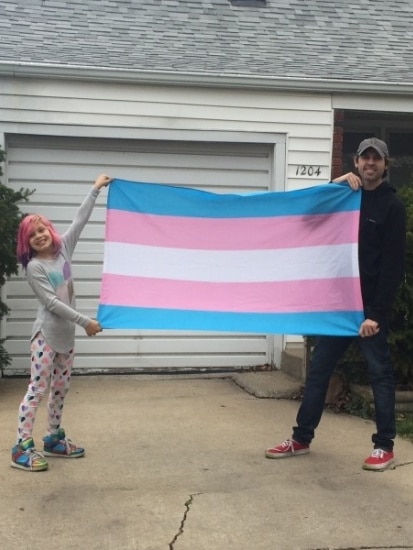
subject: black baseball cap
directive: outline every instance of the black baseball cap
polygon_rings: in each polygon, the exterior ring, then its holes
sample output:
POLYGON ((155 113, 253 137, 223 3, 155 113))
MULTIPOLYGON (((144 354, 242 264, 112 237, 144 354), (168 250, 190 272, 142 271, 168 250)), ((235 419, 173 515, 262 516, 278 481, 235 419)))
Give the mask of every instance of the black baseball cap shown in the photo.
POLYGON ((365 152, 368 148, 372 148, 381 156, 379 157, 385 158, 389 156, 388 148, 385 142, 375 137, 374 137, 363 140, 360 144, 357 151, 357 156, 363 155, 364 150, 365 152))

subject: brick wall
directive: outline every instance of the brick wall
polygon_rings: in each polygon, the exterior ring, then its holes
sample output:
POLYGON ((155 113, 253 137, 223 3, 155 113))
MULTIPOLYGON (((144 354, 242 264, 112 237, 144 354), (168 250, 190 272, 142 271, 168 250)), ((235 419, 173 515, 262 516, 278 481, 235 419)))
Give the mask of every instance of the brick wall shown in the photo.
POLYGON ((335 110, 334 115, 334 131, 333 136, 332 159, 332 168, 331 179, 341 176, 343 173, 343 162, 342 158, 343 140, 343 132, 344 110, 335 110))

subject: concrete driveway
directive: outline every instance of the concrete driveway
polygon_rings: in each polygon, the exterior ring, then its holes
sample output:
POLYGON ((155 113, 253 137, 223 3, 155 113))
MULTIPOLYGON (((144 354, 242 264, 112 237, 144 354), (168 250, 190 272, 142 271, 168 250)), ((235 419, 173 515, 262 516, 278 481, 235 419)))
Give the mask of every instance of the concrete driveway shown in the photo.
MULTIPOLYGON (((370 437, 375 424, 352 416, 325 412, 310 454, 282 460, 270 460, 263 457, 265 448, 288 437, 299 403, 285 399, 259 399, 240 387, 241 373, 233 378, 177 375, 163 376, 108 376, 74 377, 66 403, 63 424, 70 438, 86 447, 86 457, 78 459, 49 459, 49 471, 33 473, 10 468, 10 449, 14 441, 18 405, 26 389, 27 379, 0 379, 0 550, 13 550, 17 548, 72 550, 276 550, 413 549, 413 444, 401 439, 396 440, 397 468, 381 473, 363 471, 360 464, 371 451, 370 437)), ((35 429, 35 439, 40 449, 45 425, 45 403, 41 403, 35 429)), ((268 373, 247 374, 249 384, 260 386, 268 373)))

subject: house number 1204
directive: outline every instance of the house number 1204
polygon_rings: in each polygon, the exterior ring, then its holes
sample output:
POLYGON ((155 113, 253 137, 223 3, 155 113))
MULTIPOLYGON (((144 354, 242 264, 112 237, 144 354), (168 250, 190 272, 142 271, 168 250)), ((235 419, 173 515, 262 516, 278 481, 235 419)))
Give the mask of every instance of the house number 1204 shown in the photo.
POLYGON ((296 172, 296 176, 310 176, 308 177, 319 176, 321 173, 321 167, 319 166, 305 165, 299 165, 301 166, 297 166, 296 172))

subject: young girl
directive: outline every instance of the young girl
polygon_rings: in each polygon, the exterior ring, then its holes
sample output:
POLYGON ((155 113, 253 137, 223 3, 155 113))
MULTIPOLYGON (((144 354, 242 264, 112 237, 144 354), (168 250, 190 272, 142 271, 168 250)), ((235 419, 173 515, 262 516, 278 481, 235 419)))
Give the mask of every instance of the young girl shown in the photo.
POLYGON ((98 322, 76 311, 71 266, 71 258, 81 232, 90 217, 96 199, 102 187, 108 185, 112 179, 103 173, 97 179, 81 205, 69 229, 60 237, 51 222, 41 215, 28 215, 21 221, 17 237, 17 257, 26 272, 28 282, 40 303, 31 338, 31 377, 27 391, 19 407, 17 437, 16 445, 12 449, 12 467, 30 471, 39 471, 48 469, 48 463, 44 456, 75 458, 83 456, 86 452, 67 438, 61 424, 64 399, 69 389, 71 372, 74 357, 75 323, 84 328, 88 336, 93 336, 102 330, 98 322), (37 409, 50 384, 47 406, 48 422, 47 435, 43 438, 44 444, 43 454, 36 450, 32 435, 37 409))

